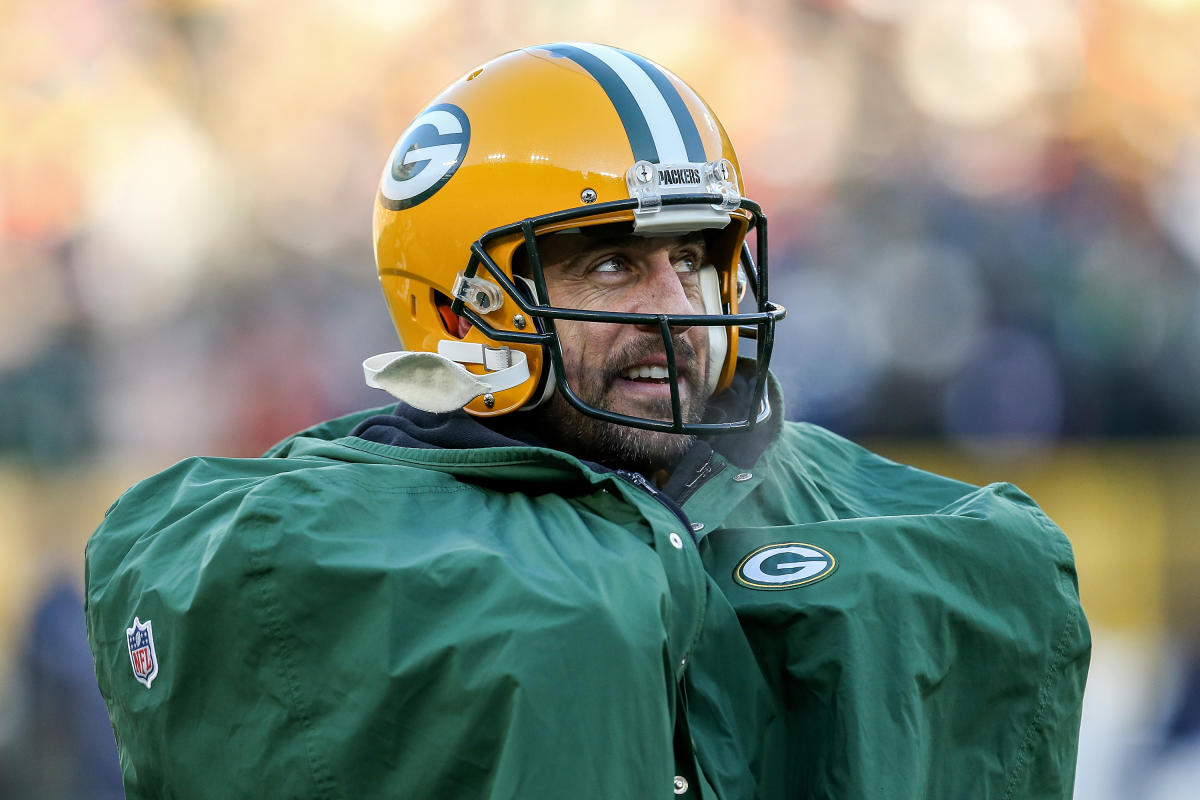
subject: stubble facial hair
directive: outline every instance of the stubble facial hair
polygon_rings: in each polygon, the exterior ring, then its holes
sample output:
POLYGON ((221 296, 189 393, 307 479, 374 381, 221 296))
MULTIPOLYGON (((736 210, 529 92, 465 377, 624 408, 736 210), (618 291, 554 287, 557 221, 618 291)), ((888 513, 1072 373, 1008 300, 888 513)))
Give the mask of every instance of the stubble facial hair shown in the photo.
MULTIPOLYGON (((547 404, 534 411, 539 432, 551 445, 584 459, 594 461, 614 469, 634 470, 648 475, 659 469, 672 469, 695 442, 695 436, 642 429, 598 419, 587 415, 572 406, 557 390, 547 404)), ((586 403, 607 410, 613 410, 617 398, 614 382, 626 368, 663 351, 662 340, 656 336, 636 341, 609 356, 605 363, 588 370, 570 385, 575 394, 586 403)), ((687 385, 689 392, 680 398, 682 417, 685 422, 697 422, 702 418, 709 398, 702 395, 706 382, 695 349, 682 332, 672 337, 680 383, 687 385)), ((639 410, 634 416, 671 421, 672 411, 669 397, 639 410)))

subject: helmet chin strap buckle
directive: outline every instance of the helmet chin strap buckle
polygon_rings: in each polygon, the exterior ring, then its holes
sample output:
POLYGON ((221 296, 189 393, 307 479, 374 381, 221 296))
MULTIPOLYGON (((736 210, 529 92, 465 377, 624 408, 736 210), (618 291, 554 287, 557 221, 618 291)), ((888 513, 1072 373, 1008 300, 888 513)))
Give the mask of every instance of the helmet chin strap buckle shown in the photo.
POLYGON ((443 340, 438 345, 439 352, 409 351, 389 352, 370 357, 362 363, 366 385, 383 390, 412 407, 432 413, 445 413, 460 409, 479 396, 511 388, 524 382, 529 376, 527 358, 523 352, 506 347, 493 348, 477 343, 443 340), (482 364, 490 371, 481 375, 470 373, 463 363, 482 364))

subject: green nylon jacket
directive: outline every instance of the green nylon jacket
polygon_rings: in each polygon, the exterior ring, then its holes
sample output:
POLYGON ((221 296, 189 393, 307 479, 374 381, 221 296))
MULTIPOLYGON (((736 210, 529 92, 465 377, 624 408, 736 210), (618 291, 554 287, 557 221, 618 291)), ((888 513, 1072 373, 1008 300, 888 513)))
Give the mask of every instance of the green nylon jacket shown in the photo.
POLYGON ((1071 800, 1082 702, 1091 644, 1068 539, 1028 496, 1004 482, 979 488, 892 462, 817 427, 790 423, 750 470, 726 465, 682 505, 689 516, 705 526, 700 548, 704 562, 737 612, 770 686, 786 730, 784 770, 763 778, 766 796, 812 800, 1071 800))
POLYGON ((115 504, 87 545, 86 621, 99 682, 116 732, 128 797, 647 798, 1070 798, 1089 643, 1068 541, 1030 500, 1008 484, 978 488, 894 464, 812 425, 779 422, 764 453, 740 465, 715 452, 678 496, 686 519, 644 487, 555 451, 526 446, 449 450, 398 447, 346 435, 367 411, 298 434, 259 459, 189 459, 131 489, 115 504))
POLYGON ((116 734, 128 798, 564 798, 737 797, 755 796, 776 711, 732 610, 704 569, 693 535, 676 513, 623 477, 589 470, 568 455, 526 447, 467 450, 409 449, 344 436, 361 414, 291 439, 262 459, 189 459, 129 490, 111 509, 86 548, 86 618, 99 682, 116 734), (154 647, 152 659, 129 641, 149 621, 154 647), (720 669, 691 678, 690 661, 699 653, 720 669))

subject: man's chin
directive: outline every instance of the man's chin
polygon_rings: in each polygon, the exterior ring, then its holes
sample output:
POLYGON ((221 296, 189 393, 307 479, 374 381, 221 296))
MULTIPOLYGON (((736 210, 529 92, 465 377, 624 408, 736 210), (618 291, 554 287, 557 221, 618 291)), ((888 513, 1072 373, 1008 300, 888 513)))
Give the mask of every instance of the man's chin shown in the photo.
MULTIPOLYGON (((636 396, 631 392, 622 392, 619 387, 615 387, 608 392, 600 405, 602 409, 638 418, 669 423, 673 421, 673 411, 669 390, 660 391, 653 396, 636 396)), ((684 422, 693 421, 697 417, 692 410, 693 406, 690 392, 686 386, 680 386, 680 399, 681 415, 684 422)))
MULTIPOLYGON (((649 430, 603 420, 587 415, 571 406, 561 395, 557 393, 541 413, 544 435, 557 447, 576 456, 603 464, 611 468, 636 470, 647 474, 660 469, 672 469, 692 445, 695 436, 649 430)), ((672 418, 670 402, 631 402, 629 397, 603 404, 601 408, 630 416, 671 423, 672 418)), ((690 421, 693 415, 684 405, 684 421, 690 421)))
POLYGON ((661 469, 673 469, 694 442, 695 436, 674 433, 649 430, 588 418, 587 433, 580 437, 580 445, 591 452, 591 459, 610 467, 631 470, 649 474, 661 469))

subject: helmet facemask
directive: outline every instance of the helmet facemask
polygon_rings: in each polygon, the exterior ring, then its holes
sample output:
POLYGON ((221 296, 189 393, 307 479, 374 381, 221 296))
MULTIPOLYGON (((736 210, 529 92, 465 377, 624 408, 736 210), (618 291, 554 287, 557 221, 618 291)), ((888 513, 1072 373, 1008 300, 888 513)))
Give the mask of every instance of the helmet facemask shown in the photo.
MULTIPOLYGON (((467 318, 483 337, 500 345, 538 345, 544 353, 542 380, 547 388, 523 407, 533 409, 557 390, 574 409, 597 419, 642 429, 694 435, 733 432, 750 428, 769 413, 766 402, 766 367, 773 347, 775 323, 784 311, 766 299, 766 221, 755 203, 741 199, 725 230, 709 230, 710 263, 700 270, 704 314, 660 314, 587 310, 551 305, 538 239, 559 232, 611 223, 615 215, 629 217, 628 211, 636 201, 619 201, 603 207, 585 207, 531 219, 490 231, 474 244, 470 260, 461 274, 451 311, 467 318), (667 362, 668 382, 671 393, 671 420, 625 415, 587 402, 569 380, 556 323, 563 321, 650 326, 657 328, 667 362), (744 398, 746 405, 724 420, 706 422, 685 419, 674 338, 682 328, 707 328, 709 358, 707 396, 725 389, 732 381, 740 338, 756 342, 754 363, 764 366, 753 371, 751 391, 744 398), (495 305, 493 289, 483 290, 485 284, 497 288, 519 308, 524 327, 516 330, 505 315, 488 314, 486 309, 495 305), (759 306, 753 311, 741 312, 737 305, 748 284, 759 306), (756 233, 760 262, 756 264, 743 240, 749 230, 756 233), (476 302, 485 294, 483 309, 476 302)), ((694 207, 699 200, 712 207, 712 195, 681 195, 663 200, 665 206, 694 207)))

